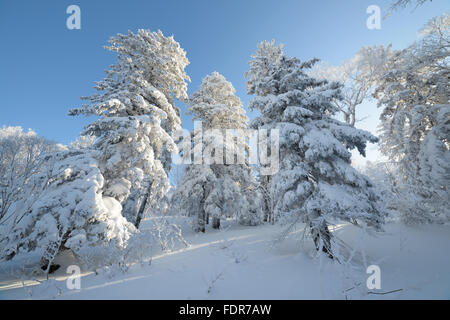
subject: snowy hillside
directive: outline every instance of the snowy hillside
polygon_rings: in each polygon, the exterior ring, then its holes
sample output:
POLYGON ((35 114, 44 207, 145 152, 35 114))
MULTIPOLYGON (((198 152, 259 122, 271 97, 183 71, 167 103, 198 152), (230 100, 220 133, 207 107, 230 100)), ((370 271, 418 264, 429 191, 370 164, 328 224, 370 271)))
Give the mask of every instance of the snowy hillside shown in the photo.
POLYGON ((66 257, 60 260, 62 267, 49 280, 39 284, 27 282, 25 287, 3 269, 0 284, 0 299, 450 299, 450 256, 441 254, 450 247, 450 226, 433 226, 407 227, 396 224, 387 224, 385 233, 375 236, 363 235, 360 229, 350 225, 337 226, 334 234, 356 249, 354 257, 348 264, 339 264, 322 255, 317 257, 311 241, 301 242, 301 229, 295 231, 283 242, 276 241, 283 229, 277 226, 267 225, 263 227, 244 227, 229 223, 222 231, 210 229, 206 235, 191 233, 185 236, 190 246, 165 253, 156 253, 151 261, 133 266, 125 275, 117 270, 99 269, 97 275, 88 273, 81 277, 81 290, 67 290, 65 268, 74 261, 66 257), (365 264, 379 264, 381 271, 381 290, 368 290, 366 286, 367 277, 365 264), (400 289, 400 291, 386 294, 382 294, 400 289))

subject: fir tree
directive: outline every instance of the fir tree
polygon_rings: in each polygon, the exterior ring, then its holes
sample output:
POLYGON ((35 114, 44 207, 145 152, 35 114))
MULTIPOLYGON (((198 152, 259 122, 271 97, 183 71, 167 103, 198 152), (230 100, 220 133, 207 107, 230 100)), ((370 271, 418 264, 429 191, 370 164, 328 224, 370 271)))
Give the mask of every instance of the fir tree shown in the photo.
POLYGON ((189 112, 194 116, 194 120, 202 120, 202 128, 196 131, 202 135, 202 143, 201 150, 203 157, 200 164, 195 162, 195 144, 200 142, 194 137, 194 149, 192 149, 192 158, 194 163, 186 166, 185 173, 172 198, 175 204, 185 209, 188 215, 195 216, 194 230, 205 232, 205 226, 211 217, 213 228, 220 228, 220 218, 229 217, 237 217, 242 224, 254 225, 260 222, 260 196, 246 156, 248 152, 248 145, 244 131, 247 127, 247 118, 240 99, 235 96, 235 90, 230 82, 216 71, 204 78, 198 91, 194 92, 189 101, 190 105, 189 112), (219 161, 211 161, 215 159, 219 161))
POLYGON ((379 209, 377 193, 369 179, 355 170, 351 165, 351 153, 347 150, 355 148, 364 156, 367 142, 376 142, 377 138, 365 131, 357 129, 332 117, 338 110, 332 101, 340 98, 340 84, 310 77, 307 72, 318 60, 314 59, 304 62, 284 55, 281 47, 265 41, 260 44, 250 64, 250 71, 246 74, 249 79, 247 83, 247 93, 257 95, 250 103, 249 108, 258 110, 262 113, 250 125, 255 128, 278 129, 280 138, 280 170, 268 179, 268 186, 274 218, 279 221, 302 221, 308 225, 317 248, 326 252, 332 257, 331 236, 327 226, 332 222, 338 220, 362 223, 378 228, 382 224, 384 215, 379 209))

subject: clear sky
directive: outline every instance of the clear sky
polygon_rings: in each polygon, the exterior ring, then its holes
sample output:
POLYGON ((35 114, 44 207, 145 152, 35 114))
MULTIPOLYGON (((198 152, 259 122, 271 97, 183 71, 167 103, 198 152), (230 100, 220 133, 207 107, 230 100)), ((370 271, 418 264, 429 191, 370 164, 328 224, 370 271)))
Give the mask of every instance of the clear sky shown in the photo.
MULTIPOLYGON (((186 70, 192 80, 189 86, 189 94, 197 89, 203 76, 217 70, 232 82, 245 106, 251 98, 246 95, 244 74, 248 68, 248 62, 259 41, 273 39, 284 44, 286 54, 305 60, 314 57, 336 64, 351 57, 361 46, 392 43, 395 50, 403 48, 417 39, 417 32, 430 18, 450 9, 450 2, 446 0, 434 0, 416 9, 412 7, 398 11, 381 22, 381 30, 369 30, 366 26, 367 15, 366 8, 370 5, 379 5, 383 16, 393 0, 319 0, 312 1, 290 0, 188 0, 141 0, 111 1, 89 0, 82 1, 48 0, 44 1, 0 0, 0 126, 11 125, 31 128, 41 135, 61 143, 66 144, 75 139, 85 125, 93 119, 66 116, 68 110, 81 104, 79 97, 92 94, 94 82, 102 79, 106 68, 114 62, 115 56, 103 48, 110 36, 143 28, 155 31, 160 28, 165 35, 173 35, 186 51, 190 64, 186 70), (81 30, 69 30, 66 26, 66 7, 76 3, 81 9, 81 30)), ((369 119, 357 125, 375 132, 379 112, 373 103, 367 103, 361 115, 370 115, 369 119)), ((183 114, 183 127, 190 129, 192 124, 191 118, 183 114)), ((186 110, 185 105, 178 103, 182 110, 186 110)))

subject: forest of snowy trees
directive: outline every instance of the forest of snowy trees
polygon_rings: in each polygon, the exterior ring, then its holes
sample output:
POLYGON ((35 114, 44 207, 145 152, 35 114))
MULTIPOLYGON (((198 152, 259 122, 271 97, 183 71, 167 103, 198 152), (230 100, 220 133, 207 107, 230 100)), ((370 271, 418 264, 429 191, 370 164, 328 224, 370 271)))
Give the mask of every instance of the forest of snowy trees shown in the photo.
POLYGON ((87 103, 68 111, 71 116, 90 116, 95 120, 86 126, 77 140, 65 147, 18 127, 0 128, 0 261, 25 261, 47 275, 55 269, 54 260, 60 253, 69 251, 90 270, 100 265, 118 264, 123 268, 139 260, 144 250, 155 244, 170 250, 166 243, 184 242, 180 226, 167 220, 148 230, 141 230, 142 221, 151 217, 185 216, 190 222, 192 229, 201 235, 212 229, 221 229, 224 221, 257 228, 265 224, 280 224, 287 230, 300 223, 317 250, 331 259, 339 259, 339 243, 335 241, 330 226, 348 222, 361 229, 382 232, 386 220, 407 224, 445 224, 450 222, 450 92, 449 81, 450 15, 444 14, 429 21, 421 31, 421 37, 407 48, 395 50, 390 46, 362 47, 355 55, 338 66, 332 66, 315 58, 305 61, 287 55, 276 41, 262 41, 249 59, 249 69, 242 71, 251 100, 247 108, 258 113, 251 122, 233 86, 221 73, 214 72, 204 77, 199 88, 188 97, 187 89, 190 79, 185 69, 189 63, 186 52, 172 36, 167 37, 160 31, 140 30, 112 37, 107 48, 118 56, 95 87, 96 94, 83 98, 87 103), (359 128, 359 106, 369 99, 376 100, 381 112, 379 137, 359 128), (377 144, 386 160, 368 164, 362 171, 352 166, 352 149, 364 156, 369 143, 377 144), (188 104, 188 112, 199 125, 190 132, 184 130, 178 101, 188 104), (277 170, 266 170, 269 162, 251 160, 255 154, 260 157, 262 153, 277 160, 277 170), (168 177, 176 164, 183 173, 175 185, 168 177), (181 164, 173 163, 177 156, 181 164))

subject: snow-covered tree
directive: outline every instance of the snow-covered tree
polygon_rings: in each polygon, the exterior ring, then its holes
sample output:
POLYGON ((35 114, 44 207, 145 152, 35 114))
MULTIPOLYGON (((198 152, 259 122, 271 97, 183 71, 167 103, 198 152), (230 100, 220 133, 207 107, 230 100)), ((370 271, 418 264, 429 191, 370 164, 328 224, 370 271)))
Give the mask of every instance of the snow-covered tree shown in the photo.
POLYGON ((179 129, 181 122, 179 109, 174 106, 174 98, 183 100, 187 99, 187 83, 189 79, 184 70, 189 62, 184 51, 172 37, 165 37, 161 31, 153 32, 141 29, 135 34, 130 32, 126 35, 119 34, 110 40, 111 46, 106 48, 117 53, 118 61, 106 71, 106 78, 98 83, 94 88, 102 93, 84 97, 91 103, 70 111, 71 115, 83 114, 101 116, 98 120, 88 125, 83 135, 96 137, 94 147, 99 150, 99 167, 105 179, 103 194, 114 198, 123 204, 124 216, 138 228, 146 206, 157 205, 158 200, 169 190, 168 173, 171 167, 171 152, 177 149, 171 136, 173 132, 179 129))
POLYGON ((258 49, 250 63, 250 70, 246 75, 249 79, 247 86, 247 93, 257 95, 249 104, 250 109, 258 109, 262 114, 251 122, 253 128, 278 129, 280 138, 279 145, 279 171, 268 179, 268 187, 274 216, 277 221, 302 221, 309 226, 317 249, 321 249, 332 256, 331 235, 328 229, 328 224, 337 220, 348 221, 378 228, 383 223, 384 215, 379 209, 378 201, 379 197, 369 179, 355 170, 351 165, 351 153, 347 150, 355 148, 364 156, 367 142, 376 142, 377 138, 365 131, 356 129, 331 117, 339 110, 332 101, 340 98, 340 84, 313 78, 307 74, 309 70, 318 60, 314 59, 304 62, 284 55, 281 46, 275 46, 273 41, 258 44, 258 49))
POLYGON ((27 197, 34 192, 35 184, 34 177, 43 170, 46 164, 43 157, 46 153, 62 149, 64 147, 37 135, 34 131, 30 130, 26 132, 20 127, 4 127, 0 129, 0 224, 5 224, 15 209, 16 205, 20 203, 22 199, 27 197))
MULTIPOLYGON (((274 45, 274 39, 270 42, 264 41, 258 44, 258 51, 252 56, 253 60, 249 62, 250 70, 245 75, 248 79, 246 83, 247 93, 250 94, 254 94, 258 91, 258 95, 263 96, 270 93, 270 88, 266 88, 265 86, 260 86, 260 79, 266 78, 269 74, 272 67, 280 58, 283 54, 283 45, 281 44, 277 46, 274 45)), ((271 175, 262 175, 258 173, 258 181, 259 187, 263 195, 263 200, 264 222, 274 222, 273 211, 273 202, 270 193, 270 187, 271 175)), ((254 126, 252 127, 256 128, 258 127, 254 126)))
POLYGON ((360 167, 360 171, 364 174, 367 175, 376 186, 383 200, 383 207, 389 211, 390 218, 396 218, 396 215, 392 213, 399 213, 392 205, 392 201, 396 196, 396 189, 395 166, 389 161, 380 161, 366 161, 365 165, 360 167))
POLYGON ((215 185, 217 180, 214 174, 208 165, 197 164, 195 165, 187 165, 182 179, 175 189, 171 199, 171 203, 172 211, 176 211, 194 218, 193 225, 194 231, 199 232, 205 232, 208 217, 205 211, 207 204, 207 199, 210 192, 207 188, 207 186, 215 185))
POLYGON ((223 161, 219 163, 211 163, 209 166, 217 180, 211 189, 209 185, 209 197, 212 203, 207 203, 206 215, 212 217, 214 227, 218 227, 220 223, 220 217, 234 216, 238 217, 241 223, 251 225, 258 224, 260 216, 259 194, 257 190, 257 186, 247 159, 249 148, 246 133, 248 119, 239 98, 235 96, 235 88, 221 74, 214 72, 204 78, 198 91, 194 92, 190 99, 190 107, 189 112, 193 115, 194 119, 202 122, 203 136, 203 156, 205 162, 214 155, 208 153, 217 142, 217 138, 224 139, 219 142, 218 148, 223 148, 223 161))
POLYGON ((194 160, 192 164, 186 165, 184 176, 172 196, 173 204, 184 209, 190 217, 195 215, 194 230, 205 232, 205 226, 211 217, 213 228, 219 228, 221 217, 238 217, 241 223, 251 225, 259 223, 261 210, 259 202, 260 196, 257 190, 257 186, 246 157, 248 150, 247 138, 243 130, 247 128, 248 119, 239 98, 235 96, 235 90, 231 83, 216 71, 204 78, 198 91, 194 92, 189 100, 190 106, 189 111, 195 119, 202 122, 201 128, 196 128, 193 135, 194 143, 190 156, 194 160), (196 159, 195 151, 202 151, 203 157, 199 163, 196 159), (201 133, 201 146, 199 137, 201 133))
POLYGON ((93 150, 72 150, 60 151, 44 156, 47 164, 46 170, 39 174, 39 188, 25 200, 21 210, 14 215, 11 230, 1 238, 2 249, 0 253, 0 258, 9 259, 26 255, 40 260, 41 266, 48 273, 57 254, 63 250, 69 249, 78 255, 83 256, 93 249, 104 248, 125 247, 127 242, 134 230, 134 226, 128 222, 121 214, 121 204, 113 198, 102 195, 104 179, 97 165, 93 150))
POLYGON ((449 64, 450 40, 449 34, 450 26, 450 16, 445 14, 440 17, 431 19, 423 31, 423 38, 406 49, 395 55, 389 62, 389 72, 379 80, 375 94, 383 110, 381 116, 381 151, 398 167, 396 172, 399 194, 397 207, 402 212, 406 222, 430 222, 450 219, 449 187, 450 183, 450 146, 449 142, 450 122, 450 88, 449 84, 450 72, 449 64))
POLYGON ((387 71, 386 67, 388 59, 393 55, 390 45, 386 47, 382 46, 370 46, 360 48, 356 54, 351 59, 344 61, 340 66, 331 66, 325 63, 316 64, 311 71, 312 76, 318 78, 324 78, 330 81, 337 81, 342 83, 343 87, 341 88, 342 98, 336 99, 332 101, 344 116, 344 121, 352 126, 362 119, 357 119, 357 108, 366 100, 372 97, 375 81, 387 71))

